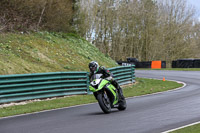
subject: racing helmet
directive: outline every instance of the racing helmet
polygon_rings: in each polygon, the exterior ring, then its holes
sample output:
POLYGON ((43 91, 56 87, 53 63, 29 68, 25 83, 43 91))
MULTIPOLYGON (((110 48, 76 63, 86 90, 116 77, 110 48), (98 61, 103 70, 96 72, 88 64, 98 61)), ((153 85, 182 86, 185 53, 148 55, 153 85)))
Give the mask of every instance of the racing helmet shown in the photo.
POLYGON ((95 73, 98 71, 99 67, 98 63, 95 61, 91 61, 89 64, 89 66, 90 72, 95 73))

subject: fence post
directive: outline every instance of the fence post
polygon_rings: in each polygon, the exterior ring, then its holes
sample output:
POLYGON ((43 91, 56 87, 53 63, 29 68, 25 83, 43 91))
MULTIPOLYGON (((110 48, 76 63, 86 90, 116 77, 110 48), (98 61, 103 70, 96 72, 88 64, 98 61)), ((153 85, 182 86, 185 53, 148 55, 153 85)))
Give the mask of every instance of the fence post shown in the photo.
POLYGON ((131 71, 132 83, 134 83, 134 65, 131 65, 131 71))
POLYGON ((90 81, 89 76, 89 72, 86 73, 87 79, 86 83, 87 81, 87 94, 90 94, 89 87, 90 82, 89 79, 90 81))

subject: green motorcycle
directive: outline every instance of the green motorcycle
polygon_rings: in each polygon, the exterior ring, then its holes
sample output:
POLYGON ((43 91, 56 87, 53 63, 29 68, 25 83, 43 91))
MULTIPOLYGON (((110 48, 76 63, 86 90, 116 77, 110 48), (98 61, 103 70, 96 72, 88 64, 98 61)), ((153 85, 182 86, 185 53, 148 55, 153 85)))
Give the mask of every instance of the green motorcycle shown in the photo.
POLYGON ((108 79, 104 79, 100 77, 102 77, 102 74, 94 74, 91 78, 90 86, 89 87, 90 91, 92 91, 95 97, 98 101, 99 104, 101 108, 104 113, 109 113, 111 112, 111 108, 118 108, 118 110, 125 110, 127 106, 126 104, 126 100, 124 99, 125 100, 120 99, 117 89, 112 85, 108 79))

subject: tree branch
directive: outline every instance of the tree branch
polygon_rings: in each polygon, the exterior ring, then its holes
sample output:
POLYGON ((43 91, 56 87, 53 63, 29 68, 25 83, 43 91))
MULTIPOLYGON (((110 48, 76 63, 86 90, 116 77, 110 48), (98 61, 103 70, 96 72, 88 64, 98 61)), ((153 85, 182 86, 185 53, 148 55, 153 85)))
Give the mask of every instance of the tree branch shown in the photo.
POLYGON ((42 19, 42 17, 46 8, 47 1, 46 3, 45 1, 44 8, 42 10, 39 20, 37 24, 37 32, 42 19))

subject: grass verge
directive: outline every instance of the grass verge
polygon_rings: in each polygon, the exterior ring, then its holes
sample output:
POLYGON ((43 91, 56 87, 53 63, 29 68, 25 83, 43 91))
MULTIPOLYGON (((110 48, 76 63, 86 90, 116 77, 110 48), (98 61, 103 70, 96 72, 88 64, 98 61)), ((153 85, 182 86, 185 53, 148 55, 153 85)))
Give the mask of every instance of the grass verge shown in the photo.
MULTIPOLYGON (((55 109, 60 108, 72 106, 77 105, 92 103, 97 102, 93 95, 79 95, 77 96, 73 96, 51 100, 45 101, 34 102, 23 105, 19 105, 7 107, 0 108, 0 117, 4 117, 22 114, 37 112, 45 110, 55 109)), ((124 86, 123 88, 125 97, 130 97, 137 96, 159 92, 177 88, 182 86, 182 84, 170 81, 166 81, 151 79, 137 78, 135 84, 128 86, 124 86)))
POLYGON ((181 129, 171 132, 169 133, 199 133, 200 131, 200 124, 195 125, 191 126, 181 129))
POLYGON ((161 92, 173 89, 178 88, 182 86, 183 86, 183 85, 173 81, 165 81, 153 79, 137 78, 136 80, 136 84, 131 86, 128 86, 124 88, 124 93, 125 97, 129 97, 138 96, 149 94, 160 92, 161 92))

